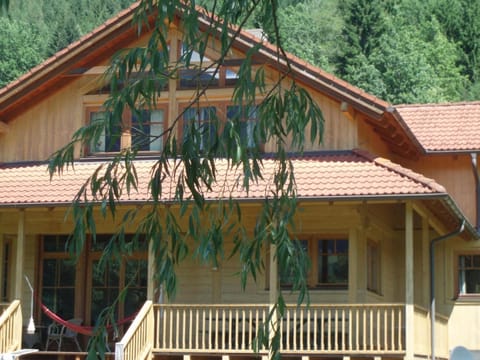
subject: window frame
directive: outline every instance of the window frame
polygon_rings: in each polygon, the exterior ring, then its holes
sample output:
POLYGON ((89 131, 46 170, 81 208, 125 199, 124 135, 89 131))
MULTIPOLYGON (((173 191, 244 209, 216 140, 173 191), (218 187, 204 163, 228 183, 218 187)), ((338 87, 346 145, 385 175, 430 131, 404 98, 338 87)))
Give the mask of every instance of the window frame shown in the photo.
MULTIPOLYGON (((199 81, 195 81, 194 76, 193 79, 189 80, 193 84, 188 86, 182 85, 182 81, 186 79, 182 78, 182 73, 202 74, 202 72, 208 73, 209 70, 215 71, 215 67, 211 68, 213 62, 210 58, 209 54, 205 52, 203 60, 195 60, 197 55, 199 58, 199 53, 194 50, 190 62, 190 67, 185 66, 178 70, 178 78, 176 88, 178 91, 201 89, 207 87, 212 89, 227 88, 233 88, 236 84, 239 78, 238 74, 240 67, 239 65, 221 65, 216 74, 217 78, 213 80, 199 81), (237 75, 234 79, 230 79, 227 74, 230 71, 237 75), (210 84, 209 81, 213 81, 210 84)), ((177 49, 177 59, 181 59, 184 52, 183 42, 179 39, 177 49)), ((227 58, 226 62, 240 63, 245 59, 238 59, 228 60, 227 58)))
MULTIPOLYGON (((45 260, 66 261, 73 261, 67 250, 62 251, 58 250, 54 251, 45 250, 45 241, 48 236, 54 238, 58 241, 62 240, 66 243, 69 236, 60 234, 43 234, 40 238, 39 245, 40 249, 39 263, 38 282, 40 291, 39 292, 40 299, 44 302, 43 298, 45 289, 54 288, 54 289, 61 288, 73 288, 73 307, 72 312, 68 318, 77 316, 80 309, 76 305, 78 293, 82 293, 81 270, 82 265, 72 264, 74 267, 74 281, 73 286, 61 286, 61 284, 55 284, 55 286, 45 286, 44 282, 45 268, 45 260)), ((43 323, 42 319, 46 319, 44 314, 40 312, 39 316, 41 322, 43 323)), ((58 310, 51 308, 51 311, 58 312, 58 310)), ((64 317, 66 315, 60 314, 59 315, 64 317)))
MULTIPOLYGON (((470 293, 466 292, 462 292, 462 286, 460 278, 460 270, 461 272, 460 263, 460 258, 463 256, 475 256, 479 257, 480 262, 480 251, 463 251, 461 252, 455 252, 455 259, 454 263, 455 269, 454 274, 455 272, 455 293, 457 299, 480 299, 480 291, 478 292, 470 293)), ((480 266, 476 267, 472 267, 472 269, 476 269, 480 272, 480 266)), ((466 278, 464 274, 465 285, 464 283, 465 288, 466 286, 466 278)), ((478 285, 480 286, 480 282, 478 285)))
MULTIPOLYGON (((191 108, 207 108, 211 107, 215 109, 215 114, 218 121, 218 125, 216 128, 216 134, 221 135, 224 130, 225 125, 228 120, 229 111, 229 107, 235 107, 239 106, 227 100, 224 101, 220 100, 219 101, 207 102, 201 102, 190 107, 191 108)), ((189 107, 189 103, 181 102, 178 106, 179 114, 181 115, 181 119, 180 123, 178 127, 178 131, 177 135, 179 140, 180 139, 183 141, 185 125, 184 124, 185 119, 184 115, 189 107)), ((256 116, 254 117, 246 117, 241 119, 241 122, 246 124, 256 122, 258 125, 258 107, 255 112, 256 116)), ((264 151, 264 144, 259 144, 259 151, 262 152, 264 151)), ((250 142, 248 137, 249 133, 247 129, 246 135, 247 135, 246 143, 250 142)), ((248 146, 249 150, 255 147, 253 146, 248 146)), ((252 130, 251 136, 254 135, 252 130)))
MULTIPOLYGON (((305 235, 298 235, 297 238, 300 241, 307 241, 307 255, 310 260, 310 268, 307 275, 307 281, 309 289, 312 290, 326 291, 331 290, 337 291, 338 290, 348 290, 349 286, 350 247, 350 240, 347 234, 307 234, 305 235), (347 241, 347 249, 346 253, 347 263, 346 283, 334 283, 336 284, 321 283, 319 277, 318 270, 319 272, 319 241, 328 241, 330 240, 339 241, 347 241)), ((278 282, 281 289, 291 289, 291 285, 287 284, 284 285, 281 283, 280 272, 279 268, 278 282)), ((267 272, 267 276, 269 276, 269 272, 267 272)), ((270 263, 268 268, 270 269, 270 263)), ((266 284, 269 284, 268 280, 266 284)))
MULTIPOLYGON (((85 146, 84 151, 85 156, 90 157, 107 157, 116 155, 123 149, 131 147, 134 136, 132 131, 134 122, 133 118, 134 116, 130 109, 125 109, 122 114, 122 121, 121 132, 119 135, 120 142, 119 143, 119 150, 109 151, 93 151, 93 147, 91 144, 85 146)), ((165 144, 166 136, 165 132, 168 127, 168 103, 160 103, 156 105, 154 109, 145 109, 141 111, 163 111, 163 118, 162 122, 152 122, 151 119, 148 123, 162 124, 161 146, 160 150, 150 150, 138 149, 138 155, 145 156, 157 154, 161 152, 165 144)), ((85 106, 85 119, 87 125, 91 123, 93 114, 105 111, 101 106, 93 106, 85 106)), ((105 139, 108 137, 104 134, 105 139)))

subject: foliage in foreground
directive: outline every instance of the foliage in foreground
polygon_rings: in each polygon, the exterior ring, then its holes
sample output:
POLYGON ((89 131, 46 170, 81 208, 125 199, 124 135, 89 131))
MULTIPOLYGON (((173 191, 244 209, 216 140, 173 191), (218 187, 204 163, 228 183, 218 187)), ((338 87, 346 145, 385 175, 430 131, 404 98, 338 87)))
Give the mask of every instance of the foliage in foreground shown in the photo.
MULTIPOLYGON (((157 157, 148 180, 137 177, 135 160, 142 145, 154 141, 156 137, 145 137, 98 168, 79 191, 72 205, 74 227, 68 249, 77 256, 82 250, 88 233, 95 243, 96 221, 94 209, 99 208, 103 217, 112 217, 121 223, 116 234, 112 237, 103 254, 103 262, 119 260, 122 254, 137 250, 143 236, 148 239, 155 258, 155 278, 164 288, 169 298, 174 298, 177 282, 176 269, 187 256, 195 254, 205 262, 215 266, 234 255, 240 259, 239 278, 244 289, 249 278, 255 280, 263 270, 263 254, 271 247, 280 266, 291 269, 299 304, 308 300, 306 277, 306 257, 293 235, 296 206, 296 189, 294 173, 290 158, 290 150, 301 152, 306 141, 319 142, 322 136, 323 120, 321 110, 305 90, 292 81, 284 82, 291 70, 279 68, 281 79, 275 84, 267 86, 263 68, 252 67, 252 58, 260 46, 255 46, 247 54, 241 66, 232 101, 242 109, 256 109, 259 118, 253 130, 254 146, 247 146, 241 136, 241 114, 227 121, 220 132, 212 134, 208 143, 203 142, 203 129, 192 125, 184 128, 185 137, 179 138, 174 130, 184 113, 171 121, 161 136, 165 139, 163 150, 157 157), (248 191, 250 184, 265 182, 265 199, 261 204, 255 229, 246 229, 242 222, 242 209, 230 191, 237 189, 248 191), (118 208, 120 199, 137 190, 142 181, 147 181, 151 200, 148 204, 128 211, 118 220, 118 208), (261 145, 273 141, 277 149, 271 156, 275 163, 274 172, 264 179, 261 145), (216 168, 216 160, 220 158, 228 162, 226 173, 235 174, 237 181, 233 189, 225 182, 227 175, 216 168), (136 226, 136 233, 132 242, 126 245, 125 235, 129 226, 136 226), (211 202, 205 198, 216 188, 224 189, 223 195, 211 202), (224 245, 227 238, 235 244, 232 253, 226 253, 224 245), (167 205, 161 200, 171 192, 174 206, 167 205), (263 94, 264 100, 257 104, 256 94, 263 94), (182 222, 188 223, 188 229, 181 226, 182 222)), ((122 123, 122 113, 126 107, 139 117, 143 109, 154 109, 163 86, 183 68, 195 68, 200 78, 206 71, 218 72, 239 31, 253 15, 270 16, 272 29, 278 31, 276 1, 268 0, 257 1, 231 0, 211 3, 210 13, 200 12, 192 5, 178 0, 164 0, 155 12, 154 0, 142 0, 135 16, 135 25, 144 30, 148 16, 155 16, 155 24, 147 47, 130 49, 114 58, 107 74, 110 86, 110 95, 104 106, 106 110, 104 118, 78 129, 70 143, 52 156, 49 167, 52 176, 74 166, 76 150, 98 141, 103 132, 112 134, 122 123), (169 62, 167 39, 168 25, 180 14, 184 52, 177 62, 169 62), (220 50, 212 65, 196 68, 190 59, 197 53, 204 58, 206 48, 215 35, 219 33, 220 50), (204 31, 199 31, 201 21, 208 28, 204 31), (238 30, 230 27, 230 23, 239 24, 238 30), (214 12, 220 17, 211 17, 214 12)), ((278 341, 270 341, 271 333, 264 331, 256 344, 267 344, 274 355, 278 355, 278 341)), ((196 109, 209 85, 199 83, 189 107, 196 109)), ((284 301, 280 292, 269 322, 275 327, 275 318, 283 313, 284 301)), ((105 352, 103 341, 92 341, 89 355, 93 358, 105 352)), ((278 59, 287 60, 280 46, 276 55, 278 59)), ((211 119, 217 125, 220 120, 215 114, 211 119)))

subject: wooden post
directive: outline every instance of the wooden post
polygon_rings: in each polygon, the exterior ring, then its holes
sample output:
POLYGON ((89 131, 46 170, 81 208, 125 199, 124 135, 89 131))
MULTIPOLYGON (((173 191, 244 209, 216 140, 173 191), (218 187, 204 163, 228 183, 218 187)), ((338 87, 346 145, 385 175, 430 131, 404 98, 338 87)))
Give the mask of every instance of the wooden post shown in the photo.
MULTIPOLYGON (((269 314, 273 309, 278 297, 278 261, 276 255, 276 245, 272 244, 270 246, 270 263, 269 286, 269 314)), ((269 323, 269 359, 272 359, 273 355, 271 351, 271 346, 273 338, 273 335, 278 328, 278 314, 276 310, 272 315, 272 319, 269 323)))
POLYGON ((363 229, 357 229, 359 230, 352 229, 349 233, 349 244, 348 248, 349 254, 348 253, 349 264, 348 285, 349 303, 357 303, 362 301, 359 298, 359 294, 362 290, 362 282, 359 275, 360 274, 364 273, 364 261, 361 260, 362 258, 361 254, 363 253, 360 249, 361 245, 360 243, 364 236, 363 229))
POLYGON ((22 209, 19 213, 18 221, 18 225, 16 247, 15 252, 16 256, 15 269, 15 280, 14 284, 15 288, 14 293, 14 298, 20 300, 22 299, 22 292, 24 281, 23 272, 24 274, 24 258, 25 238, 25 234, 24 230, 25 224, 25 214, 22 209))
POLYGON ((413 219, 413 209, 412 204, 410 201, 406 203, 405 212, 405 352, 405 360, 414 360, 414 345, 415 341, 414 326, 414 251, 413 242, 414 238, 413 219))
POLYGON ((155 275, 155 256, 153 252, 153 239, 150 239, 148 247, 147 274, 147 300, 151 300, 151 301, 155 302, 154 299, 155 287, 156 287, 154 275, 155 275))
MULTIPOLYGON (((8 275, 4 273, 4 266, 5 268, 4 261, 5 257, 4 256, 5 246, 4 237, 3 233, 0 232, 0 302, 8 300, 3 298, 3 294, 5 294, 7 289, 3 288, 10 282, 8 278, 6 283, 4 280, 5 276, 7 276, 8 275)), ((11 266, 11 264, 8 265, 11 266)))
POLYGON ((422 305, 427 309, 429 305, 429 286, 430 286, 428 281, 429 277, 429 243, 430 239, 429 226, 429 219, 426 217, 422 217, 422 287, 423 291, 422 296, 422 305))

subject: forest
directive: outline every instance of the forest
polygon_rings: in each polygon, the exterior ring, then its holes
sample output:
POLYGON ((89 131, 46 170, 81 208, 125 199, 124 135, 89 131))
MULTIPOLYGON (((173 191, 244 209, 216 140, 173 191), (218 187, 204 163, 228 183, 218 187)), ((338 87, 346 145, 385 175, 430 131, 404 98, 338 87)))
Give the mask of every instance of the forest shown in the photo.
MULTIPOLYGON (((285 49, 335 75, 392 104, 411 103, 432 103, 471 100, 480 100, 480 1, 460 0, 277 0, 280 34, 271 33, 271 18, 266 19, 254 14, 249 27, 262 28, 271 41, 278 41, 285 49)), ((63 48, 131 4, 133 0, 11 0, 8 13, 0 17, 0 87, 4 86, 59 50, 63 48)), ((208 7, 214 0, 196 1, 208 7)))

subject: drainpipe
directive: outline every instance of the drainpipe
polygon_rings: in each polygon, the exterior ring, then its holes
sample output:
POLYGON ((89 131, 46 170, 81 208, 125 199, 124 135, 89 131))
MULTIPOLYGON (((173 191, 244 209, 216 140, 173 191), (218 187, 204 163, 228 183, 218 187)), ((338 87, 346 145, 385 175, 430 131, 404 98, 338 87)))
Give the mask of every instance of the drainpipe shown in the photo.
POLYGON ((471 153, 471 162, 475 180, 476 198, 476 229, 478 233, 480 229, 480 178, 477 166, 477 153, 471 153))
POLYGON ((433 239, 430 243, 430 293, 431 303, 430 307, 431 329, 431 360, 436 360, 435 353, 435 322, 436 318, 435 299, 435 244, 445 240, 449 239, 458 235, 464 230, 465 224, 464 218, 459 228, 452 232, 439 237, 433 239))

